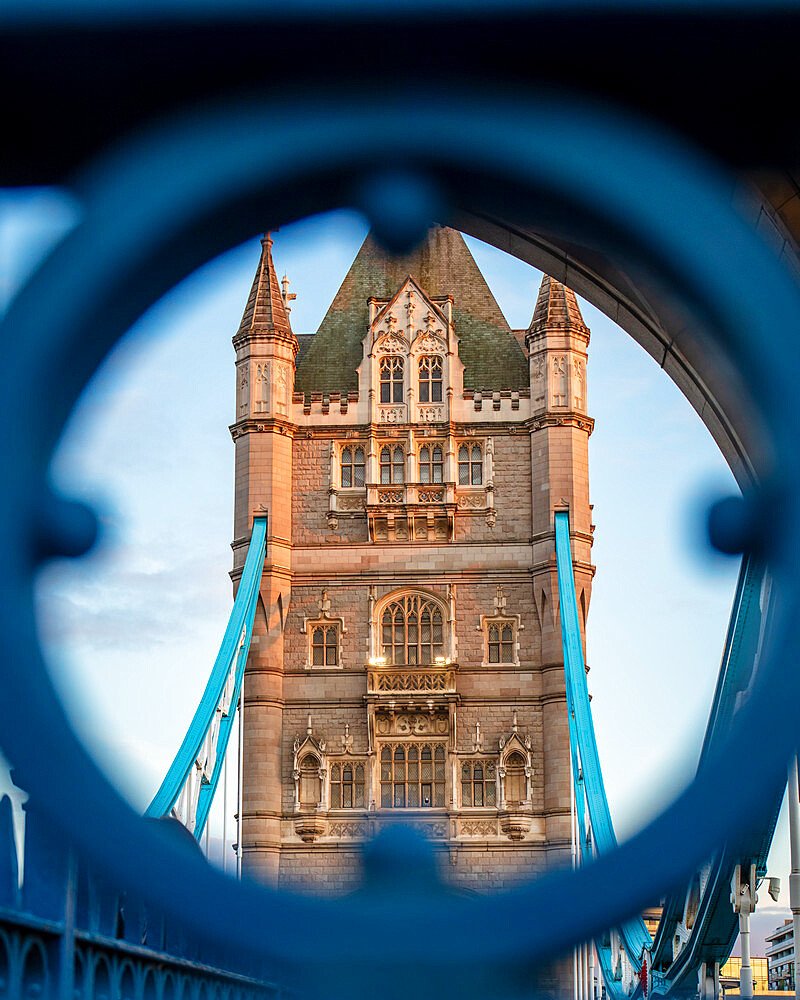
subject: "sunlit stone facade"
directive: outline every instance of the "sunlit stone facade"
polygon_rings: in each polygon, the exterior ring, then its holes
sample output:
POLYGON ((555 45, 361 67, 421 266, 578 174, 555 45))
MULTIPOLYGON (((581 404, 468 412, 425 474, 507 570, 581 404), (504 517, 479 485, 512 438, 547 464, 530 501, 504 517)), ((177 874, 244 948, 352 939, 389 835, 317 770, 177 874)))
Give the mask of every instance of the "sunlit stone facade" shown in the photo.
POLYGON ((245 875, 328 894, 352 890, 360 879, 359 845, 389 823, 408 822, 432 839, 444 877, 469 890, 503 889, 568 859, 570 844, 569 752, 553 531, 553 510, 570 510, 578 601, 585 621, 592 580, 587 444, 593 423, 586 410, 587 330, 572 292, 546 276, 528 330, 511 331, 459 233, 437 228, 409 259, 389 259, 367 238, 316 335, 295 337, 273 264, 270 238, 265 238, 253 288, 236 337, 236 485, 234 580, 243 566, 253 515, 269 512, 268 545, 253 640, 245 677, 243 851, 245 875))

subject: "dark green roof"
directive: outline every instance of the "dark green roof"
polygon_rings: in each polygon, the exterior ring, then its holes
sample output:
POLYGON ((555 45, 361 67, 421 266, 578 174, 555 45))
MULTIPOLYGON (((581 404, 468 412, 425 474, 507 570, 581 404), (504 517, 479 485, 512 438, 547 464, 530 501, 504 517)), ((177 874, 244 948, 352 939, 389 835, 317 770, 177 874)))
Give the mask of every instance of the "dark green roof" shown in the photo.
POLYGON ((368 298, 390 299, 410 274, 430 297, 453 295, 454 330, 459 339, 459 356, 465 367, 464 388, 483 391, 527 388, 529 384, 528 362, 460 233, 448 228, 435 227, 424 241, 409 257, 392 257, 386 254, 369 235, 364 242, 325 317, 298 364, 295 384, 296 392, 350 392, 358 389, 356 368, 362 361, 362 341, 367 332, 369 320, 368 298))

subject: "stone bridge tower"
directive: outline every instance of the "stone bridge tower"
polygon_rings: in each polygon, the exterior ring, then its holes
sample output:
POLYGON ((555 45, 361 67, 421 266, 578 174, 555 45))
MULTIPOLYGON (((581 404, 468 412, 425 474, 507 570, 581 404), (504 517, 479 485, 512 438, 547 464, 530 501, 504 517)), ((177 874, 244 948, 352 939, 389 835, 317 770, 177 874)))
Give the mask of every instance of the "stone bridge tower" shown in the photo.
POLYGON ((593 421, 586 415, 587 330, 572 291, 545 276, 528 330, 511 331, 459 232, 437 227, 409 258, 389 258, 367 237, 316 334, 294 336, 280 291, 267 236, 235 346, 237 367, 234 580, 241 570, 253 515, 269 511, 267 552, 253 642, 245 676, 243 845, 245 874, 322 893, 345 892, 359 883, 359 845, 389 823, 409 822, 432 838, 446 878, 477 892, 507 887, 568 859, 570 842, 569 751, 554 548, 553 511, 570 509, 578 596, 585 622, 592 580, 587 444, 593 421))

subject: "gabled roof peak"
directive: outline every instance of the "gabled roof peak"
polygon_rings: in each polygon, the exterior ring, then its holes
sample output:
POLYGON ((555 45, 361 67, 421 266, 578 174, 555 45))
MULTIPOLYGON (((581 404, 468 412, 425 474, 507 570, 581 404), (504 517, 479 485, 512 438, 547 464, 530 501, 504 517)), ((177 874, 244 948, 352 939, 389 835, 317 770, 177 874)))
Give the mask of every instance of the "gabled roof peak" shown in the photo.
POLYGON ((408 274, 399 285, 391 297, 383 298, 370 297, 370 301, 374 302, 377 307, 373 323, 379 321, 381 317, 397 303, 405 291, 408 296, 412 288, 417 295, 435 309, 442 321, 446 323, 448 319, 444 312, 444 308, 448 300, 452 300, 452 296, 430 296, 422 285, 412 274, 408 274))
POLYGON ((249 296, 239 328, 237 336, 254 332, 277 332, 286 335, 292 335, 291 326, 272 258, 272 249, 273 242, 271 233, 267 232, 261 239, 261 255, 249 296))
POLYGON ((354 391, 358 388, 357 369, 363 358, 362 340, 370 325, 370 298, 377 303, 390 299, 409 274, 435 304, 452 296, 452 320, 455 335, 459 338, 459 359, 464 363, 464 388, 469 389, 522 389, 529 385, 528 363, 460 233, 447 227, 435 226, 412 253, 403 257, 394 257, 386 253, 370 235, 364 242, 297 369, 296 390, 305 392, 354 391))
POLYGON ((527 332, 537 333, 547 329, 569 330, 588 334, 589 330, 584 321, 574 292, 565 285, 548 275, 543 275, 536 306, 527 332))

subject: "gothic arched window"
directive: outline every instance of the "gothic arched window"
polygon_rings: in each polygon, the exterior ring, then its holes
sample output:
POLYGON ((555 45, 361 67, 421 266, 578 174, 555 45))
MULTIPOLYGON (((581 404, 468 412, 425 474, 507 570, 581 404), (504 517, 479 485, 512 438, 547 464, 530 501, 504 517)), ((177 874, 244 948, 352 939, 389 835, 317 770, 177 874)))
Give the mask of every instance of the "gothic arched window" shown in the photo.
POLYGON ((527 799, 527 783, 525 771, 525 763, 523 755, 518 750, 509 754, 505 762, 505 797, 506 807, 519 804, 527 799))
POLYGON ((380 456, 380 484, 385 485, 392 483, 403 483, 404 479, 404 453, 402 447, 397 446, 392 449, 386 446, 381 449, 380 456))
POLYGON ((404 363, 401 357, 392 356, 381 359, 380 366, 380 403, 403 403, 403 379, 404 363))
POLYGON ((443 450, 439 444, 431 446, 425 445, 420 449, 419 458, 419 482, 425 484, 433 483, 438 484, 443 483, 443 450))
POLYGON ((445 804, 445 748, 443 744, 409 744, 383 745, 380 758, 381 808, 443 808, 445 804))
POLYGON ((432 357, 424 357, 419 360, 419 402, 425 403, 432 402, 441 402, 443 397, 443 365, 441 357, 436 356, 432 357))
POLYGON ((496 771, 495 764, 490 761, 475 760, 464 762, 462 766, 461 778, 462 782, 462 806, 489 806, 494 807, 496 803, 496 771))
POLYGON ((390 664, 401 665, 433 664, 436 659, 444 656, 444 619, 441 607, 432 600, 419 595, 404 595, 386 605, 381 616, 382 654, 390 664))
POLYGON ((331 766, 331 808, 363 808, 365 801, 365 768, 363 763, 346 762, 341 764, 337 763, 331 766))
POLYGON ((482 450, 480 445, 476 444, 471 445, 463 444, 459 448, 458 461, 459 485, 482 485, 482 450))
POLYGON ((365 486, 365 454, 363 448, 359 447, 353 449, 349 445, 341 451, 341 488, 360 487, 365 486))
POLYGON ((320 763, 317 757, 310 753, 304 756, 300 762, 299 767, 300 774, 299 781, 299 802, 301 809, 316 809, 320 801, 321 794, 320 763))

